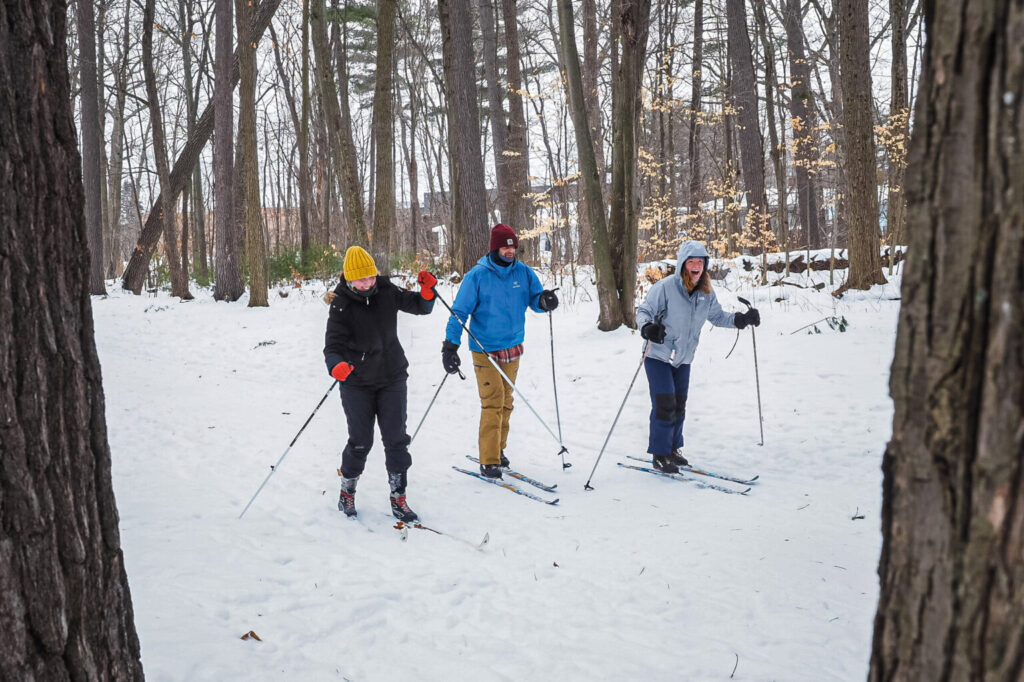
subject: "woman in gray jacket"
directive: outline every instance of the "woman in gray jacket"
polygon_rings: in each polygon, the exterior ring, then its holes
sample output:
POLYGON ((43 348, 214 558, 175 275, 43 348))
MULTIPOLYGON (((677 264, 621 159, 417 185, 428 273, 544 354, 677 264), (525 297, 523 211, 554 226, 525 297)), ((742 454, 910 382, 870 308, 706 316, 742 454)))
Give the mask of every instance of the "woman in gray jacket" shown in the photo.
POLYGON ((749 324, 758 326, 761 320, 757 309, 751 307, 746 313, 729 313, 722 310, 712 289, 710 277, 707 271, 708 252, 702 243, 687 240, 678 251, 676 274, 662 279, 652 286, 645 300, 637 309, 636 319, 641 335, 647 342, 644 365, 648 380, 652 406, 651 410, 648 453, 652 455, 655 469, 668 473, 676 473, 689 462, 682 456, 683 439, 682 433, 690 374, 690 368, 704 322, 709 321, 716 326, 743 329, 749 324))

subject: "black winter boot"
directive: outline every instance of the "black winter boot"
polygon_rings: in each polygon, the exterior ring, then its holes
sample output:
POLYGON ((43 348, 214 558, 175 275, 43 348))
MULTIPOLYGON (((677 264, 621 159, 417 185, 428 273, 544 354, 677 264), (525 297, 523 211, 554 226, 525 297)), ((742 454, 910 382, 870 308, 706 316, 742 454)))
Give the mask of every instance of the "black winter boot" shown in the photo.
POLYGON ((681 448, 673 451, 668 457, 671 462, 679 467, 684 467, 689 465, 688 460, 683 456, 683 452, 681 448))
POLYGON ((347 517, 357 517, 357 512, 355 505, 355 497, 356 485, 359 477, 349 478, 341 477, 341 490, 338 505, 338 509, 344 512, 347 517))
POLYGON ((397 473, 389 471, 388 475, 391 492, 390 497, 391 507, 393 515, 398 519, 406 523, 411 523, 418 520, 418 516, 408 505, 406 499, 406 494, 407 476, 406 472, 397 473))
POLYGON ((480 472, 482 476, 491 479, 502 479, 502 473, 500 465, 488 465, 480 464, 480 472))
POLYGON ((672 474, 679 473, 679 468, 675 463, 671 461, 671 455, 655 455, 653 458, 653 468, 658 471, 665 473, 672 474))
POLYGON ((501 451, 500 456, 500 467, 504 468, 508 468, 510 465, 510 463, 506 456, 505 457, 504 451, 501 451))
POLYGON ((405 494, 400 494, 392 493, 390 497, 392 513, 397 519, 406 523, 412 523, 418 520, 418 515, 408 506, 405 494))

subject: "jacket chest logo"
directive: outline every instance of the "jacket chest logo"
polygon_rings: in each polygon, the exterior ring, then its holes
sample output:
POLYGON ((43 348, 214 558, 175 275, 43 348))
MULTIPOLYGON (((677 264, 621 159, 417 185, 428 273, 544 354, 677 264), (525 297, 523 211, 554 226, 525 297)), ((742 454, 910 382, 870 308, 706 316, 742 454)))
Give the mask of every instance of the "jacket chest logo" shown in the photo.
POLYGON ((517 280, 513 280, 512 287, 514 289, 522 288, 521 287, 521 283, 517 280))

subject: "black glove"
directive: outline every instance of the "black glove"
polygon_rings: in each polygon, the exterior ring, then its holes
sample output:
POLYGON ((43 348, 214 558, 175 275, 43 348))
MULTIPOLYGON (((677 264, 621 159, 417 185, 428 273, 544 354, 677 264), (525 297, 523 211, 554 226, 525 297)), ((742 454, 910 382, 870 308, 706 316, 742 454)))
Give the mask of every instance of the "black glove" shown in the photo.
POLYGON ((744 329, 747 325, 759 326, 760 322, 760 318, 759 311, 755 308, 750 308, 746 313, 736 313, 734 319, 734 323, 737 329, 744 329))
POLYGON ((448 374, 454 374, 458 373, 461 362, 457 352, 459 347, 458 345, 454 344, 447 340, 442 343, 442 363, 445 370, 448 374))
POLYGON ((665 327, 663 324, 656 322, 648 322, 641 328, 640 333, 642 337, 656 344, 660 344, 665 341, 666 331, 665 327))
POLYGON ((548 312, 552 311, 558 307, 559 301, 557 296, 553 290, 544 290, 539 294, 538 307, 542 310, 548 312))

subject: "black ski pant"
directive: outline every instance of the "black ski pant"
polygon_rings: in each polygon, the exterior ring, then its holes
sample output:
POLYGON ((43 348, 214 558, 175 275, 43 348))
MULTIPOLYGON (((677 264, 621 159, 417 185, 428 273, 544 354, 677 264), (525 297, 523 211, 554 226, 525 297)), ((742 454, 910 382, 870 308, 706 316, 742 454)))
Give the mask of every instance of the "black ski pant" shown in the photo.
POLYGON ((404 474, 412 464, 408 446, 411 440, 406 431, 407 391, 407 380, 403 378, 386 386, 380 387, 369 387, 341 384, 341 399, 348 426, 348 441, 342 455, 342 475, 347 478, 354 478, 361 475, 364 469, 367 456, 373 444, 374 423, 378 423, 384 447, 386 468, 389 473, 404 474))

